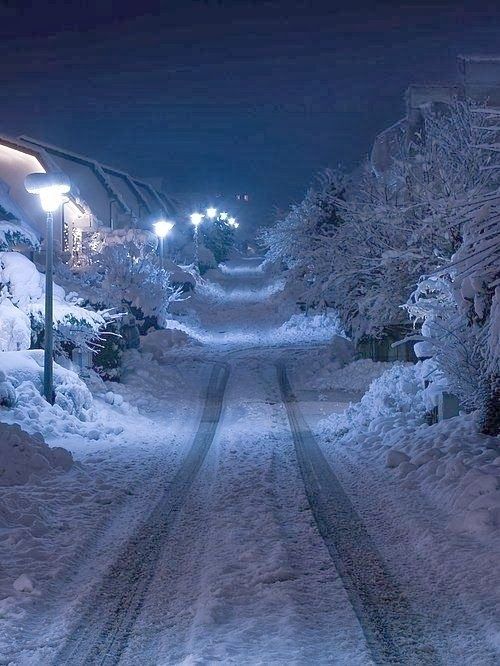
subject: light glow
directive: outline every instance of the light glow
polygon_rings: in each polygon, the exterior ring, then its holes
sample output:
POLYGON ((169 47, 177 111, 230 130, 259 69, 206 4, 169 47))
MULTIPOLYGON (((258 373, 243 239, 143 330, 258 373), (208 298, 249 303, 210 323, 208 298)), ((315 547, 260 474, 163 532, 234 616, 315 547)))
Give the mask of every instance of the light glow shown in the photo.
POLYGON ((65 174, 56 172, 50 173, 33 173, 28 175, 25 179, 25 188, 28 193, 35 194, 39 194, 42 207, 45 212, 53 212, 59 208, 68 199, 65 195, 70 191, 71 187, 70 181, 65 174))
POLYGON ((228 213, 224 211, 225 212, 221 212, 219 217, 222 221, 226 221, 228 219, 229 215, 228 213))
POLYGON ((239 228, 239 224, 234 217, 230 217, 228 221, 228 224, 235 229, 239 228))
POLYGON ((153 225, 155 232, 158 237, 162 239, 166 237, 170 232, 173 228, 175 226, 173 222, 165 220, 159 220, 153 225))
POLYGON ((206 211, 207 216, 209 219, 213 219, 216 217, 217 213, 217 209, 213 207, 209 207, 206 211))
POLYGON ((190 219, 191 219, 191 223, 196 227, 197 227, 202 223, 204 216, 203 214, 196 212, 191 214, 190 219))
POLYGON ((44 189, 39 194, 42 207, 45 212, 53 212, 57 210, 64 202, 68 201, 68 197, 66 197, 62 191, 56 187, 44 189))

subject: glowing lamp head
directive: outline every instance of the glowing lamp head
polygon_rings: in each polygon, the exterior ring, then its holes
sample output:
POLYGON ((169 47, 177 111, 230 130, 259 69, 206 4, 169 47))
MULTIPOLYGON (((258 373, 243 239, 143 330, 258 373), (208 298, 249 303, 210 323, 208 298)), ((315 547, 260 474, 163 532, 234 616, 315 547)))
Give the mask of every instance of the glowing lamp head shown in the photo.
POLYGON ((166 237, 174 227, 174 223, 169 221, 163 220, 158 220, 154 225, 154 229, 157 236, 162 239, 166 237))
POLYGON ((66 175, 62 173, 34 173, 28 175, 25 180, 25 189, 32 194, 39 194, 42 207, 45 212, 55 212, 59 206, 67 200, 66 194, 71 190, 71 183, 66 175))
POLYGON ((235 229, 239 227, 239 224, 234 217, 230 217, 228 221, 228 224, 235 229))
POLYGON ((201 224, 204 217, 204 215, 196 212, 190 215, 191 222, 196 228, 201 224))
POLYGON ((209 219, 213 219, 216 217, 217 213, 217 209, 213 207, 209 207, 206 211, 207 216, 209 219))
POLYGON ((224 211, 220 213, 220 219, 223 221, 227 221, 229 214, 226 212, 224 211))

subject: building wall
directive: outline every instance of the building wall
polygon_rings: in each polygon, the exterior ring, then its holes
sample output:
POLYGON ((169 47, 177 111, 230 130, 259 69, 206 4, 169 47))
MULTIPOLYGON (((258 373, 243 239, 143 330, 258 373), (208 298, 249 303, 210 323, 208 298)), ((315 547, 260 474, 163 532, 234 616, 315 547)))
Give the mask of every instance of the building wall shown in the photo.
MULTIPOLYGON (((20 148, 15 148, 0 142, 0 178, 5 184, 8 195, 22 215, 22 221, 28 225, 41 238, 45 237, 46 215, 41 207, 39 198, 26 192, 24 185, 25 177, 31 173, 42 173, 46 171, 41 159, 20 148)), ((80 228, 90 225, 90 217, 82 214, 81 210, 72 202, 68 202, 65 207, 64 216, 71 228, 80 228)), ((62 246, 61 212, 59 211, 54 215, 55 229, 55 241, 62 246)))

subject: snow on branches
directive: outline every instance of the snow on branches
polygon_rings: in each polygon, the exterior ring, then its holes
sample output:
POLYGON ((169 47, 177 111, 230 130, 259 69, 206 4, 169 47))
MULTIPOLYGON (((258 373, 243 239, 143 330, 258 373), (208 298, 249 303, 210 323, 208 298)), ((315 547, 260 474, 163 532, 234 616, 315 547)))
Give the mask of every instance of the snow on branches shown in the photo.
POLYGON ((81 293, 94 305, 114 309, 119 313, 130 308, 139 319, 151 320, 161 326, 165 323, 170 304, 180 298, 181 290, 173 286, 169 271, 162 268, 155 253, 157 239, 151 232, 133 229, 108 230, 103 228, 90 236, 86 243, 84 264, 79 271, 79 278, 81 282, 81 293))
POLYGON ((268 249, 267 259, 285 266, 289 290, 311 305, 326 302, 337 310, 345 330, 357 341, 365 336, 381 337, 394 327, 410 327, 412 321, 422 327, 422 334, 446 378, 467 408, 484 410, 486 432, 498 431, 500 424, 490 414, 500 413, 499 344, 500 330, 500 178, 500 112, 466 101, 455 101, 448 106, 423 108, 420 127, 407 126, 394 143, 391 166, 381 174, 368 163, 348 183, 328 172, 319 186, 310 189, 303 200, 273 226, 261 233, 261 239, 268 249))

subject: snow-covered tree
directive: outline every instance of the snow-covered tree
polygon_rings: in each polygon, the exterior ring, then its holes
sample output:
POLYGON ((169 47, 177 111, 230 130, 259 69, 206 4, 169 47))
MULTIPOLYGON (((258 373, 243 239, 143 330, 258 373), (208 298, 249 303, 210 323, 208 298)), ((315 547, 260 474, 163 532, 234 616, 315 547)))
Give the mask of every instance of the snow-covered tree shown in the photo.
POLYGON ((217 264, 225 261, 228 257, 231 250, 234 246, 234 229, 225 221, 217 217, 215 219, 207 221, 201 228, 201 238, 203 243, 212 253, 217 264))
POLYGON ((168 306, 180 297, 180 289, 173 286, 170 273, 161 267, 155 251, 157 240, 151 232, 132 229, 111 231, 106 229, 97 231, 87 239, 83 264, 77 271, 78 278, 81 284, 79 291, 91 304, 105 308, 114 308, 117 313, 131 311, 146 329, 153 325, 163 326, 167 318, 168 306))

